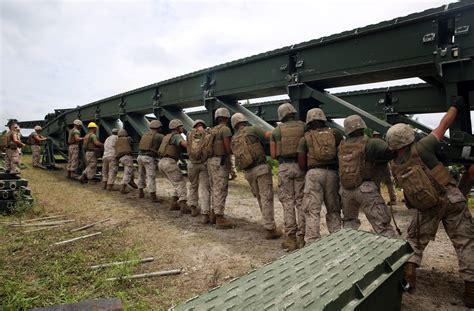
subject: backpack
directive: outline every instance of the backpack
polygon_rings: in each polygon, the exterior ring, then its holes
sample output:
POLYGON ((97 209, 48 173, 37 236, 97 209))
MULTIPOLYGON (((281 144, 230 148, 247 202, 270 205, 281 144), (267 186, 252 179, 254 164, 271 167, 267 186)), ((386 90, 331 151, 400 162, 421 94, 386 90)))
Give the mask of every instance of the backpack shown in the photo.
POLYGON ((366 162, 365 159, 365 149, 368 139, 366 136, 362 140, 355 142, 350 143, 345 140, 341 142, 339 149, 338 159, 339 163, 339 175, 341 184, 344 188, 349 189, 354 189, 363 183, 363 174, 365 167, 366 162))
POLYGON ((207 129, 203 131, 197 129, 193 129, 188 136, 187 152, 190 160, 197 163, 201 163, 207 160, 212 154, 212 150, 216 131, 214 131, 207 129))
POLYGON ((330 129, 325 129, 321 130, 312 130, 305 133, 305 139, 307 143, 308 149, 308 157, 317 162, 326 162, 332 160, 336 157, 336 140, 334 132, 330 129))
POLYGON ((248 133, 248 132, 246 127, 232 137, 231 146, 232 152, 235 156, 236 166, 243 170, 247 168, 253 164, 257 160, 260 155, 264 154, 263 146, 258 136, 254 134, 248 133))

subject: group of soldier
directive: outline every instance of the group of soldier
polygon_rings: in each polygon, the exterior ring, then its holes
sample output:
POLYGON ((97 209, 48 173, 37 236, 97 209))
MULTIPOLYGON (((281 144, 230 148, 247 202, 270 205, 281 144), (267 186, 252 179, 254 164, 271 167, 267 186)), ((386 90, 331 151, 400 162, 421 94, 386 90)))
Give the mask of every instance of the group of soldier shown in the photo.
MULTIPOLYGON (((104 149, 102 174, 104 189, 113 190, 119 164, 125 167, 120 191, 126 194, 128 185, 138 188, 138 198, 145 198, 145 187, 152 202, 159 203, 155 181, 157 168, 172 183, 174 191, 169 209, 201 217, 200 224, 214 224, 216 229, 231 229, 235 224, 225 216, 225 210, 232 155, 248 183, 261 211, 266 239, 275 239, 281 236, 275 225, 272 169, 267 160, 264 144, 270 142, 270 156, 278 161, 278 197, 283 207, 284 229, 285 237, 281 247, 292 251, 320 238, 320 217, 322 205, 326 208, 326 222, 328 231, 332 233, 343 227, 360 228, 359 211, 363 212, 375 232, 390 237, 397 236, 391 222, 393 216, 380 192, 381 172, 387 172, 388 162, 397 184, 402 189, 406 206, 415 213, 407 232, 407 239, 415 253, 404 266, 405 278, 413 289, 416 285, 416 268, 420 266, 424 249, 435 236, 441 221, 458 255, 460 276, 465 282, 465 305, 474 307, 474 224, 465 197, 456 185, 449 172, 436 156, 436 146, 454 121, 460 106, 460 101, 455 101, 430 135, 415 142, 415 130, 400 122, 389 129, 384 139, 365 136, 366 125, 359 115, 351 115, 344 119, 344 133, 328 127, 326 115, 320 108, 309 109, 305 122, 297 120, 297 111, 289 102, 278 107, 279 125, 271 132, 249 124, 245 115, 238 113, 231 115, 227 108, 218 108, 214 115, 215 127, 210 127, 202 120, 196 120, 191 131, 187 133, 187 139, 183 138, 184 126, 181 120, 173 119, 169 123, 170 134, 162 135, 163 124, 158 120, 150 121, 148 132, 143 135, 139 143, 138 168, 138 184, 134 183, 134 170, 132 154, 132 141, 125 129, 114 129, 103 145, 96 136, 97 126, 94 122, 88 123, 88 133, 81 138, 82 121, 76 119, 68 137, 68 177, 72 178, 78 166, 79 144, 83 143, 87 167, 78 178, 82 183, 94 178, 100 149, 104 149), (177 163, 183 150, 188 154, 187 168, 190 185, 188 194, 186 181, 177 163)), ((7 159, 12 159, 13 166, 17 148, 21 143, 12 131, 9 141, 16 146, 7 151, 7 159)), ((39 145, 41 136, 34 139, 39 145)), ((397 199, 391 194, 391 202, 397 199)))

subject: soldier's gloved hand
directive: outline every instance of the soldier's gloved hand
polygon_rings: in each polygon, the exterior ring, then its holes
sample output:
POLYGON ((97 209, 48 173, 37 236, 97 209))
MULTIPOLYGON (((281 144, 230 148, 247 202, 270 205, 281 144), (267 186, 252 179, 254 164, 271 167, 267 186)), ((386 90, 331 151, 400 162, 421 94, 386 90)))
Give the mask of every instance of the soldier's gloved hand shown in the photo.
POLYGON ((462 110, 464 106, 464 101, 462 96, 456 96, 458 97, 454 97, 451 103, 451 107, 455 107, 458 111, 458 112, 462 110))

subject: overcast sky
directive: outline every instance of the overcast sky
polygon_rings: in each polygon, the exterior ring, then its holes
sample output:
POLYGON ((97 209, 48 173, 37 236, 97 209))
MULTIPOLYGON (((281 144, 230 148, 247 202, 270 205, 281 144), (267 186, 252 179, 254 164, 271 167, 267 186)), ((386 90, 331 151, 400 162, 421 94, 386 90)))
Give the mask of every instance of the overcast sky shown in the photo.
POLYGON ((450 1, 314 1, 261 1, 85 1, 0 0, 0 122, 13 117, 22 120, 41 119, 55 108, 70 108, 149 84, 207 67, 281 47, 359 27, 445 4, 450 1))

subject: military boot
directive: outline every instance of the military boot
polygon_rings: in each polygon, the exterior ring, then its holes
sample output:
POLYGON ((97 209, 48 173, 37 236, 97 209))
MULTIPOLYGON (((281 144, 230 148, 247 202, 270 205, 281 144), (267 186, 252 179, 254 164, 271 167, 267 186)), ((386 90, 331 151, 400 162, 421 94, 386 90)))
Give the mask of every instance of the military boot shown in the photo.
POLYGON ((469 308, 474 308, 474 282, 471 282, 465 281, 465 285, 464 300, 465 306, 469 308))
POLYGON ((297 238, 297 246, 299 249, 304 247, 305 245, 304 236, 302 235, 298 235, 297 238))
POLYGON ((103 182, 103 190, 106 190, 107 188, 107 182, 103 182))
POLYGON ((283 249, 287 249, 289 251, 293 251, 297 249, 298 247, 297 243, 296 236, 295 234, 289 234, 286 239, 287 240, 283 241, 281 245, 283 249))
POLYGON ((213 210, 211 208, 209 216, 209 220, 211 224, 216 224, 216 216, 213 210))
POLYGON ((225 218, 224 215, 215 215, 216 225, 216 229, 230 229, 234 228, 234 224, 230 221, 225 218))
MULTIPOLYGON (((150 192, 150 198, 152 203, 156 203, 159 202, 156 195, 156 192, 150 192)), ((142 192, 143 194, 143 189, 140 189, 142 192)), ((140 198, 140 193, 139 196, 140 198)))
POLYGON ((191 216, 194 217, 198 216, 200 212, 199 208, 195 206, 191 206, 191 216))
POLYGON ((173 211, 180 210, 180 206, 178 204, 178 197, 174 196, 172 198, 171 204, 169 210, 173 211))
POLYGON ((139 189, 138 190, 139 193, 138 198, 144 198, 145 196, 143 188, 141 188, 139 189))
POLYGON ((108 184, 107 187, 108 192, 109 191, 113 191, 114 190, 113 187, 114 189, 114 184, 108 184))
POLYGON ((210 223, 210 218, 208 214, 202 214, 199 223, 204 225, 210 223))
POLYGON ((78 182, 85 184, 83 183, 88 183, 87 177, 85 175, 81 175, 78 180, 80 181, 78 182))
POLYGON ((134 178, 131 178, 130 182, 127 184, 134 189, 137 189, 138 187, 138 185, 134 182, 134 178))
POLYGON ((129 193, 128 188, 127 190, 127 185, 125 184, 121 186, 120 194, 121 192, 121 194, 125 194, 129 193))
POLYGON ((409 291, 410 289, 412 290, 416 289, 416 270, 417 266, 416 264, 411 262, 408 262, 404 264, 404 277, 405 279, 409 285, 409 291))
POLYGON ((183 200, 178 202, 181 214, 191 214, 191 209, 188 207, 187 202, 186 200, 183 200))
POLYGON ((72 172, 71 171, 67 171, 67 178, 72 179, 72 172))
POLYGON ((272 239, 277 239, 281 237, 281 233, 278 230, 274 229, 269 229, 271 230, 266 229, 265 232, 265 236, 264 234, 265 239, 269 240, 272 239))

